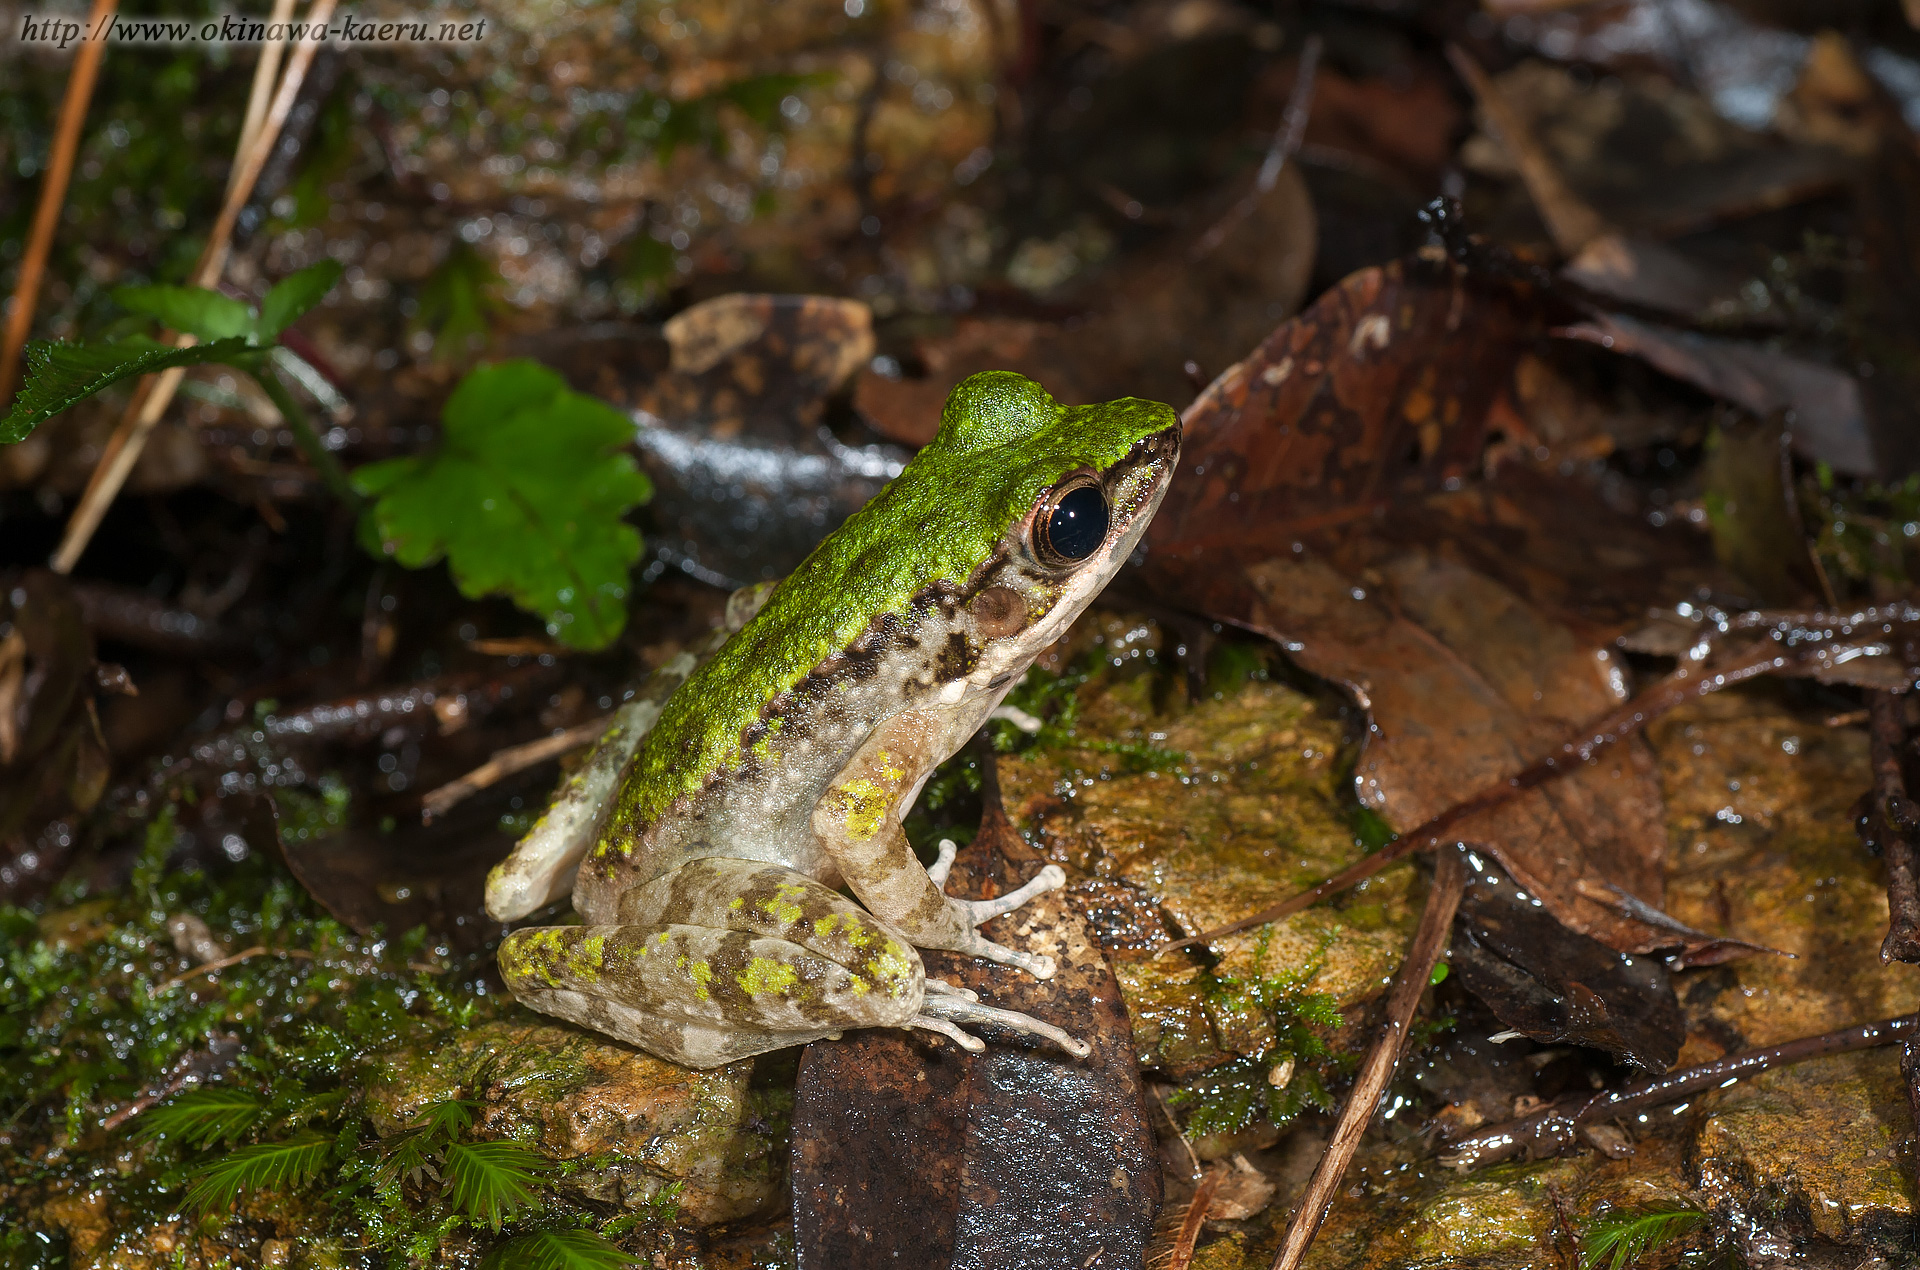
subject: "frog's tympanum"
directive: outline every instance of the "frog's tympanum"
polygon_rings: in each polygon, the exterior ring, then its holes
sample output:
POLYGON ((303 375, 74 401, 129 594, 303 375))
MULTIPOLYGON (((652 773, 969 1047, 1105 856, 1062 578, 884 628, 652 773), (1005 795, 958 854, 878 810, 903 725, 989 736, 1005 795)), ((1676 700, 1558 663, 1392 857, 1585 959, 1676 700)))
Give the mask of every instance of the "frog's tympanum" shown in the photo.
POLYGON ((1022 375, 989 371, 964 380, 947 399, 938 434, 874 500, 821 543, 736 634, 668 699, 632 762, 602 832, 580 865, 572 901, 585 924, 516 930, 498 954, 506 981, 522 1003, 699 1068, 864 1027, 923 1028, 977 1051, 982 1043, 959 1025, 987 1023, 1045 1037, 1076 1055, 1086 1047, 1050 1024, 980 1003, 975 994, 926 977, 917 948, 955 950, 1050 978, 1051 958, 989 942, 976 927, 1065 882, 1057 865, 996 900, 969 903, 942 893, 954 846, 945 841, 931 870, 918 863, 901 824, 930 773, 973 735, 1046 645, 1058 638, 1136 548, 1177 463, 1182 428, 1171 407, 1135 398, 1069 409, 1022 375))

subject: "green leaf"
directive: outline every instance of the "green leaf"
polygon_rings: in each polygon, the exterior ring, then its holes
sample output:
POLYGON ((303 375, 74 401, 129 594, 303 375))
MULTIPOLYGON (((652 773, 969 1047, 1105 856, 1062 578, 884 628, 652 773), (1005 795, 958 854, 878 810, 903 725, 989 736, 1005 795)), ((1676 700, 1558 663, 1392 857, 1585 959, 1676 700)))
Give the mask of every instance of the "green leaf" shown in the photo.
POLYGON ((190 1147, 204 1147, 237 1138, 260 1119, 266 1109, 265 1103, 255 1094, 239 1089, 214 1087, 189 1091, 147 1111, 138 1122, 134 1136, 146 1140, 164 1140, 190 1147))
POLYGON ((640 535, 621 518, 651 495, 651 486, 629 455, 615 452, 630 441, 633 424, 602 401, 569 391, 556 372, 522 359, 473 371, 457 386, 444 411, 444 443, 434 455, 387 460, 356 469, 355 486, 376 500, 362 521, 362 535, 408 568, 421 568, 445 556, 460 592, 471 598, 503 593, 525 610, 544 617, 552 635, 573 646, 592 650, 609 644, 625 625, 629 570, 641 553, 640 535))
POLYGON ((602 1237, 586 1231, 544 1232, 517 1237, 495 1247, 482 1262, 481 1270, 613 1270, 642 1263, 638 1257, 623 1251, 602 1237))
POLYGON ((447 1146, 444 1161, 454 1207, 496 1229, 521 1209, 539 1204, 538 1188, 546 1163, 525 1145, 508 1140, 466 1144, 454 1143, 447 1146))
POLYGON ((255 328, 256 339, 262 344, 271 342, 296 320, 317 305, 339 280, 343 270, 339 261, 327 259, 284 278, 272 288, 262 302, 255 328))
POLYGON ((318 1176, 335 1144, 334 1137, 309 1130, 283 1141, 259 1144, 238 1150, 201 1169, 189 1190, 186 1202, 204 1214, 230 1207, 244 1191, 259 1189, 291 1191, 305 1187, 318 1176))
POLYGON ((251 335, 254 329, 254 314, 247 304, 217 292, 199 287, 152 285, 119 288, 112 295, 122 307, 157 318, 165 327, 209 341, 251 335))
POLYGON ((1625 1270, 1656 1248, 1688 1233, 1704 1221, 1706 1214, 1690 1205, 1670 1203, 1636 1208, 1609 1211, 1595 1218, 1581 1236, 1581 1270, 1597 1270, 1604 1264, 1608 1270, 1625 1270))
POLYGON ((122 379, 173 367, 222 362, 232 363, 254 351, 244 338, 230 338, 180 349, 141 338, 96 345, 37 341, 28 345, 25 357, 25 381, 9 413, 0 424, 0 445, 21 441, 43 422, 122 379))

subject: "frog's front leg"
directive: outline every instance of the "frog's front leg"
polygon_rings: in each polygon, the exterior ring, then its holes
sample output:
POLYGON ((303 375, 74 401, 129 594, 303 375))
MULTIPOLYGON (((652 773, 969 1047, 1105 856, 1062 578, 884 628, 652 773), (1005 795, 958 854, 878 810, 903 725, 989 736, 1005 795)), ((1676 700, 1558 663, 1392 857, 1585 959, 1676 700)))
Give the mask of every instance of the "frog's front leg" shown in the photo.
POLYGON ((814 835, 838 866, 846 883, 871 911, 904 931, 917 947, 942 949, 975 956, 1050 979, 1056 970, 1052 957, 1009 948, 986 939, 976 928, 984 922, 1018 909, 1036 896, 1064 885, 1066 876, 1058 866, 1049 864, 1024 885, 991 901, 968 901, 945 895, 944 888, 954 857, 953 843, 942 841, 941 855, 931 870, 921 867, 905 837, 901 821, 928 774, 944 757, 956 723, 936 711, 899 714, 877 729, 828 789, 811 816, 814 835))

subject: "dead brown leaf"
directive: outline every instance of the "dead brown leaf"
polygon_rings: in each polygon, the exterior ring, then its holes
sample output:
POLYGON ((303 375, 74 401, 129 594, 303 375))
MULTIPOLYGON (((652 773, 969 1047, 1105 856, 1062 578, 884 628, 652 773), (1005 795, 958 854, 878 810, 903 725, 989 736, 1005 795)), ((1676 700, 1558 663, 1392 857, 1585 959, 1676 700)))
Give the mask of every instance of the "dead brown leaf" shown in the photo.
MULTIPOLYGON (((1455 264, 1418 260, 1353 275, 1218 379, 1187 413, 1186 467, 1152 529, 1148 574, 1171 599, 1279 640, 1305 669, 1349 687, 1373 722, 1357 772, 1361 800, 1406 830, 1555 751, 1570 731, 1618 706, 1627 694, 1625 672, 1609 645, 1651 606, 1685 594, 1713 575, 1704 540, 1688 529, 1657 531, 1586 481, 1500 459, 1499 402, 1529 333, 1538 331, 1540 304, 1525 287, 1477 276, 1455 264)), ((1660 791, 1645 747, 1634 741, 1604 750, 1594 763, 1469 818, 1450 832, 1486 848, 1561 921, 1618 949, 1670 946, 1674 938, 1580 894, 1580 879, 1614 886, 1658 907, 1666 845, 1660 791)))

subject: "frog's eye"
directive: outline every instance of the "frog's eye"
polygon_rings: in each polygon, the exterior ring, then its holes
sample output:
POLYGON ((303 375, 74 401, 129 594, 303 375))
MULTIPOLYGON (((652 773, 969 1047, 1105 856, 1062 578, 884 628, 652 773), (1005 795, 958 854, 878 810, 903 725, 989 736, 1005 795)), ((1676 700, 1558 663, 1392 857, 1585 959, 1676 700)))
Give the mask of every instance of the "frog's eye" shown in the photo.
POLYGON ((1052 566, 1072 565, 1090 557, 1104 541, 1110 524, 1110 514, 1104 491, 1096 479, 1088 474, 1070 479, 1055 489, 1042 505, 1035 519, 1033 535, 1035 552, 1042 563, 1052 566))

